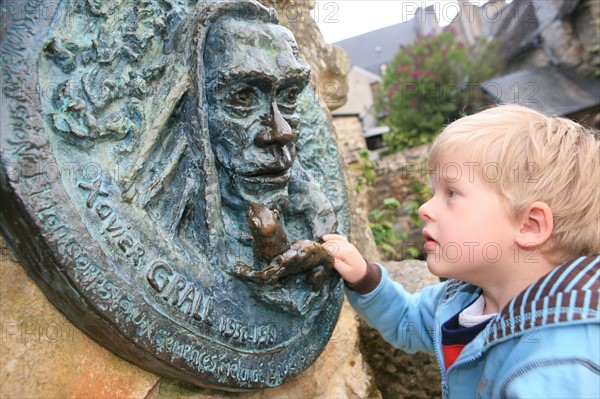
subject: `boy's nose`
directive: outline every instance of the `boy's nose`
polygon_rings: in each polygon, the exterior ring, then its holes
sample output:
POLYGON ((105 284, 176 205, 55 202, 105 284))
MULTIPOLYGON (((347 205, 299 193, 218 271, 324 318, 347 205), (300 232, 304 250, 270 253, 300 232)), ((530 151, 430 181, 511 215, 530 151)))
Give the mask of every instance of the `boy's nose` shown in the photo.
POLYGON ((421 220, 426 222, 432 220, 431 207, 431 203, 430 205, 431 199, 420 206, 418 210, 418 215, 421 220))

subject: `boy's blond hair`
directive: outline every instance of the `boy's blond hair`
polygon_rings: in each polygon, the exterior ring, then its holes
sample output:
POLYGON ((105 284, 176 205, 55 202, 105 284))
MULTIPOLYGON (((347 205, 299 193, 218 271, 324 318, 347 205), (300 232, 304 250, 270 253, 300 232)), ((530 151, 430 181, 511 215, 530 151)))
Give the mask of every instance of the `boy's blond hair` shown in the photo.
POLYGON ((464 117, 448 125, 436 140, 431 150, 427 166, 432 170, 444 155, 457 149, 463 151, 471 163, 465 167, 477 168, 484 178, 506 201, 509 214, 516 218, 529 205, 535 201, 545 202, 553 212, 554 228, 550 238, 540 250, 560 263, 571 257, 600 254, 600 139, 598 131, 586 128, 566 118, 549 117, 528 108, 512 105, 505 105, 489 109, 476 114, 464 117))

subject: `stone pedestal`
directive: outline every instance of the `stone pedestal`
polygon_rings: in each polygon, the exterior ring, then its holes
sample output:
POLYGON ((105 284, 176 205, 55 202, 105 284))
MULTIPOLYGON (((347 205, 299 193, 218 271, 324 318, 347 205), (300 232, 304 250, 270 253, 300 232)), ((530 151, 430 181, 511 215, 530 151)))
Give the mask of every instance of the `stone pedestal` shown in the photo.
POLYGON ((159 377, 134 366, 101 347, 85 335, 51 304, 19 264, 0 236, 1 253, 0 272, 0 315, 1 319, 0 374, 0 398, 81 398, 85 397, 104 398, 144 398, 159 381, 159 377))

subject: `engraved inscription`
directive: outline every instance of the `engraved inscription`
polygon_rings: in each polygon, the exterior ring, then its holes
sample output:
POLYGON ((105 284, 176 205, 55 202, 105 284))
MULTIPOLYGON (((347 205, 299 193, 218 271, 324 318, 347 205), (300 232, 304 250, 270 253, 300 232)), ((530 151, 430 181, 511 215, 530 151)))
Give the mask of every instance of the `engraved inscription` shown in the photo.
POLYGON ((102 179, 96 179, 92 185, 90 185, 83 183, 79 183, 78 187, 84 190, 90 192, 86 201, 86 206, 91 209, 98 196, 108 197, 108 193, 101 189, 102 179))
POLYGON ((141 307, 135 305, 135 303, 128 294, 125 294, 119 298, 117 302, 119 311, 126 316, 126 321, 129 321, 138 327, 137 334, 140 336, 146 336, 150 339, 156 328, 157 323, 147 312, 142 310, 141 307))
POLYGON ((249 326, 240 321, 225 316, 221 316, 219 327, 219 331, 223 336, 231 338, 241 343, 255 344, 259 347, 264 347, 273 345, 275 343, 277 335, 275 326, 269 325, 251 325, 249 326))
POLYGON ((213 325, 213 321, 210 317, 210 313, 214 305, 215 299, 211 296, 206 294, 196 285, 189 281, 182 275, 174 271, 172 267, 166 263, 161 261, 156 261, 151 264, 147 277, 148 282, 167 303, 173 306, 186 315, 192 317, 196 320, 201 321, 209 325, 213 325))
POLYGON ((145 250, 141 243, 137 240, 127 231, 131 229, 131 226, 122 222, 108 201, 101 201, 96 204, 99 197, 109 197, 109 193, 101 189, 102 183, 102 179, 96 179, 93 184, 79 183, 78 187, 88 193, 85 205, 89 208, 94 208, 96 214, 103 226, 103 230, 111 239, 113 243, 125 256, 130 264, 135 268, 142 268, 145 264, 144 260, 145 250))
POLYGON ((236 356, 221 355, 209 348, 195 346, 189 343, 181 341, 170 336, 159 341, 170 354, 172 359, 182 358, 199 371, 214 373, 220 382, 225 382, 230 379, 235 381, 241 386, 247 386, 251 383, 267 383, 271 385, 277 385, 304 368, 307 358, 303 350, 285 361, 267 361, 260 367, 254 367, 250 365, 242 357, 236 356))

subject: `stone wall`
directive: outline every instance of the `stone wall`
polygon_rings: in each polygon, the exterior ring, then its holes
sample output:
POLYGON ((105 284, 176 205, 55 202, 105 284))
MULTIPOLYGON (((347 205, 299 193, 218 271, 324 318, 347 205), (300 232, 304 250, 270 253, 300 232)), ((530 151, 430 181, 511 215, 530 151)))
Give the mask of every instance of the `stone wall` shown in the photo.
POLYGON ((358 115, 337 115, 333 117, 333 123, 338 134, 338 144, 346 165, 351 165, 356 164, 359 160, 359 152, 367 148, 366 141, 364 137, 361 122, 358 115))
POLYGON ((575 67, 583 74, 597 78, 600 78, 600 39, 599 35, 600 29, 600 2, 596 0, 583 0, 579 5, 575 11, 572 20, 574 34, 578 39, 581 44, 581 62, 575 67))
POLYGON ((425 162, 432 144, 427 144, 418 147, 412 148, 402 152, 382 157, 376 161, 376 182, 370 186, 372 191, 370 206, 374 209, 381 205, 378 201, 388 197, 393 197, 397 199, 401 202, 412 199, 414 190, 411 184, 416 181, 424 183, 427 175, 427 171, 425 162))
POLYGON ((398 236, 405 235, 405 239, 400 243, 397 251, 396 260, 402 259, 403 254, 403 248, 415 247, 423 253, 423 239, 420 226, 415 226, 406 207, 410 201, 416 201, 420 204, 428 199, 422 197, 419 193, 420 188, 427 186, 427 168, 425 162, 427 158, 431 144, 427 144, 398 153, 382 157, 375 162, 376 180, 368 187, 369 193, 368 210, 382 209, 384 198, 394 198, 400 202, 401 206, 396 209, 394 228, 398 236))
POLYGON ((0 398, 77 398, 84 397, 107 398, 145 398, 160 381, 159 377, 134 366, 101 347, 75 327, 48 300, 17 262, 13 253, 8 250, 2 236, 0 236, 0 315, 2 328, 0 350, 0 398))
POLYGON ((558 0, 553 1, 536 1, 538 17, 542 26, 541 33, 542 38, 551 48, 561 65, 571 68, 584 75, 600 77, 600 44, 598 34, 600 30, 600 3, 596 0, 581 0, 572 15, 562 19, 549 20, 546 16, 556 15, 558 9, 564 7, 564 3, 572 0, 558 0))

